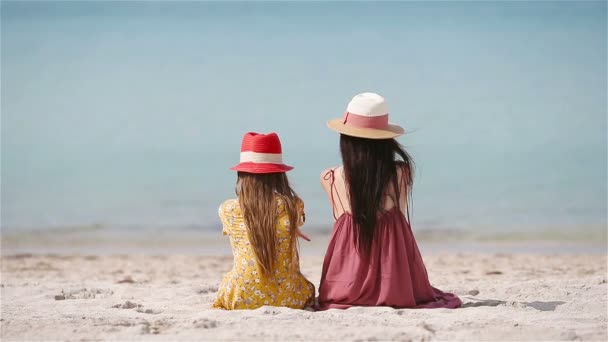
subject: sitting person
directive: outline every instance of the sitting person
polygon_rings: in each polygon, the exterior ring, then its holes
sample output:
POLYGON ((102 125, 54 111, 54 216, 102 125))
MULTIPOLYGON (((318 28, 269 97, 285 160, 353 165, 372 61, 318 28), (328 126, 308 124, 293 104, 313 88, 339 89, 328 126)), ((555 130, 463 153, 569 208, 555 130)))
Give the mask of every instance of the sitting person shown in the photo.
POLYGON ((283 164, 279 137, 274 132, 266 135, 251 132, 245 134, 242 143, 240 163, 231 169, 238 171, 236 191, 238 199, 230 199, 221 204, 219 213, 223 226, 223 233, 229 236, 234 258, 233 269, 225 275, 222 281, 213 307, 230 310, 237 309, 253 309, 266 305, 287 307, 299 309, 314 305, 315 287, 300 273, 297 237, 309 240, 299 229, 304 223, 304 203, 291 188, 285 173, 293 168, 283 164))
POLYGON ((356 95, 349 104, 344 117, 328 121, 328 127, 341 133, 340 144, 343 166, 326 170, 321 175, 321 183, 328 196, 333 209, 335 221, 332 235, 323 264, 317 309, 321 310, 333 308, 343 309, 353 306, 390 306, 396 308, 458 308, 461 304, 460 299, 453 294, 440 291, 430 285, 427 272, 411 229, 409 219, 409 196, 413 180, 413 160, 394 138, 405 132, 400 126, 389 124, 387 108, 383 96, 371 93, 356 95))

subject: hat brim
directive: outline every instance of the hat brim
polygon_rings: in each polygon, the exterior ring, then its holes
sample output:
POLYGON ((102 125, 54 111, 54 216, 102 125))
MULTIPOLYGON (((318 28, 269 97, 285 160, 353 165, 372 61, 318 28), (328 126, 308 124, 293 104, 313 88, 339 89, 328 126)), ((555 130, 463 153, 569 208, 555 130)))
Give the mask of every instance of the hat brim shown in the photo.
POLYGON ((257 173, 261 174, 270 173, 280 173, 290 171, 294 167, 283 164, 263 163, 244 162, 230 168, 231 170, 252 173, 257 173))
POLYGON ((387 129, 359 128, 345 125, 343 117, 336 119, 332 119, 327 122, 327 126, 331 129, 342 134, 356 137, 372 139, 388 139, 397 137, 405 133, 405 130, 401 127, 397 125, 389 124, 387 129))

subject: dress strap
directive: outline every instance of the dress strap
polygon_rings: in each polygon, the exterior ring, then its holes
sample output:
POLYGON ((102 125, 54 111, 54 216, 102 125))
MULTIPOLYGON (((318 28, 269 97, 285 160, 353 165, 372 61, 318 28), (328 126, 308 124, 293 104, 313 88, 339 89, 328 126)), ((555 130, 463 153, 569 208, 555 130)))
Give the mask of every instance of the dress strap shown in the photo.
POLYGON ((339 219, 336 215, 336 209, 337 209, 335 200, 334 199, 334 190, 335 192, 343 212, 345 211, 345 210, 337 189, 335 185, 335 170, 337 169, 331 169, 324 175, 324 180, 327 180, 331 179, 330 186, 330 194, 332 205, 332 213, 335 220, 339 219))

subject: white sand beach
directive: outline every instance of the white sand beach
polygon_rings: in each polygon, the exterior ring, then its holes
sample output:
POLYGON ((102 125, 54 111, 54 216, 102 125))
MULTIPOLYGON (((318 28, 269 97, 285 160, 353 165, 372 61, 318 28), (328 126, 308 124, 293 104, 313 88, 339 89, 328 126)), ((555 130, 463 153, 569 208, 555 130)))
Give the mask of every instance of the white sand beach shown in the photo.
MULTIPOLYGON (((608 341, 608 81, 608 0, 592 1, 113 1, 0 1, 0 341, 608 341), (233 263, 229 238, 222 235, 222 224, 243 226, 219 207, 229 198, 243 198, 241 215, 268 209, 266 201, 250 205, 272 191, 268 185, 247 187, 248 176, 235 172, 276 174, 288 170, 289 185, 304 202, 305 224, 301 230, 313 240, 300 242, 301 271, 318 289, 323 261, 337 216, 344 210, 367 220, 376 213, 361 208, 375 200, 387 208, 407 194, 406 215, 434 287, 460 296, 464 305, 457 309, 396 309, 388 307, 358 307, 320 312, 273 307, 239 311, 211 310, 220 282, 233 263), (387 184, 387 167, 402 158, 408 167, 397 166, 402 192, 387 184), (274 134, 268 141, 249 133, 274 134)), ((295 221, 277 217, 277 232, 295 221)), ((348 219, 338 229, 350 235, 348 219)), ((377 224, 403 227, 383 218, 377 224)), ((267 219, 256 233, 268 231, 267 219)), ((284 194, 284 181, 273 190, 284 194)), ((384 232, 404 235, 390 227, 384 232)))
MULTIPOLYGON (((457 293, 463 299, 464 307, 456 310, 440 309, 415 310, 380 307, 316 312, 270 307, 249 311, 225 311, 209 309, 223 273, 231 268, 232 257, 194 256, 93 255, 89 256, 33 255, 23 254, 2 257, 1 310, 1 337, 3 341, 28 340, 368 340, 430 341, 438 340, 608 340, 606 255, 463 254, 447 253, 427 255, 425 259, 431 281, 436 287, 457 293)), ((322 257, 304 256, 302 260, 302 272, 318 286, 322 257)))

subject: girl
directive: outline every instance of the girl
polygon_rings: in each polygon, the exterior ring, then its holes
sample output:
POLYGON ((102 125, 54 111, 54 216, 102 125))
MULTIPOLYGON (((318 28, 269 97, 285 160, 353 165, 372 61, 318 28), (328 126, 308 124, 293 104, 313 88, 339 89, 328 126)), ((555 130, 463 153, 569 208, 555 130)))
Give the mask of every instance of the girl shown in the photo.
POLYGON ((349 104, 343 118, 328 121, 328 127, 340 133, 340 144, 343 166, 324 171, 321 176, 321 183, 329 197, 336 222, 324 261, 318 299, 318 309, 338 308, 343 309, 352 306, 389 306, 397 308, 455 308, 461 305, 460 299, 452 294, 443 292, 430 285, 425 267, 409 224, 409 205, 408 200, 413 181, 413 160, 394 138, 404 133, 402 127, 388 124, 388 111, 383 97, 372 92, 356 95, 349 104))
POLYGON ((234 258, 233 269, 225 275, 221 284, 213 307, 231 310, 236 309, 254 309, 264 305, 289 307, 301 309, 314 303, 315 288, 300 272, 297 240, 298 236, 311 241, 298 230, 304 223, 303 202, 290 187, 286 174, 292 167, 283 164, 280 140, 276 133, 264 134, 249 132, 244 135, 241 148, 240 164, 230 169, 238 171, 236 191, 237 199, 230 199, 220 205, 219 213, 223 226, 223 234, 229 235, 234 258))

